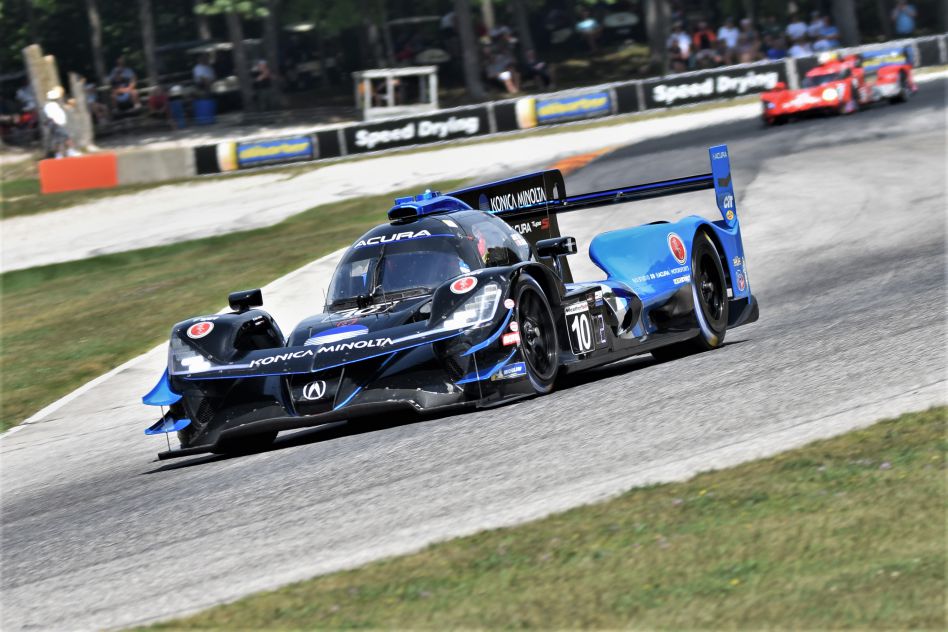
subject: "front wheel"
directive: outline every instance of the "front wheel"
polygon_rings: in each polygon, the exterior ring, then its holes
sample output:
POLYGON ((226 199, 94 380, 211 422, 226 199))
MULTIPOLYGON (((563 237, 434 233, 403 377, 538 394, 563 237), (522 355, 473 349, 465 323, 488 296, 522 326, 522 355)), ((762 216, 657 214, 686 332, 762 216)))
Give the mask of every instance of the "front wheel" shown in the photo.
POLYGON ((529 381, 537 394, 545 394, 551 391, 559 368, 558 357, 558 343, 555 323, 551 309, 543 291, 533 278, 525 275, 519 280, 514 293, 516 304, 516 319, 519 325, 522 352, 529 381))
POLYGON ((690 340, 653 350, 652 355, 660 361, 677 358, 693 353, 714 349, 722 345, 725 337, 729 310, 727 290, 722 263, 714 244, 706 233, 700 231, 693 241, 691 262, 692 294, 694 305, 694 313, 698 328, 698 334, 690 340))

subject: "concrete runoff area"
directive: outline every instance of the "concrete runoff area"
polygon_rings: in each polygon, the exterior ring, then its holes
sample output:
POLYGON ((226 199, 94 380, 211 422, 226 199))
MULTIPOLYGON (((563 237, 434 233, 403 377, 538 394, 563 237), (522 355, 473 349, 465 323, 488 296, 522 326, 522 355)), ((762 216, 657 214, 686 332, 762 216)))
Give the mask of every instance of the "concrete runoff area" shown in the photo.
MULTIPOLYGON (((661 364, 645 356, 568 378, 551 395, 497 408, 420 420, 372 420, 288 433, 268 452, 237 458, 205 456, 164 463, 153 461, 165 440, 141 434, 158 415, 139 401, 164 368, 164 349, 150 353, 0 439, 0 474, 3 480, 0 596, 4 629, 116 627, 171 617, 299 579, 418 549, 429 542, 523 521, 616 494, 634 485, 673 479, 769 454, 897 414, 946 402, 946 145, 945 79, 929 84, 907 105, 873 107, 862 113, 762 129, 757 120, 737 120, 642 140, 601 158, 566 180, 572 193, 707 171, 707 146, 726 141, 730 149, 752 289, 761 301, 761 321, 729 332, 723 349, 661 364)), ((702 192, 563 215, 561 229, 584 244, 601 230, 696 212, 715 217, 713 194, 702 192)), ((328 257, 274 283, 264 291, 283 328, 322 306, 322 288, 335 262, 328 257)), ((572 258, 577 279, 594 273, 580 255, 572 258)))

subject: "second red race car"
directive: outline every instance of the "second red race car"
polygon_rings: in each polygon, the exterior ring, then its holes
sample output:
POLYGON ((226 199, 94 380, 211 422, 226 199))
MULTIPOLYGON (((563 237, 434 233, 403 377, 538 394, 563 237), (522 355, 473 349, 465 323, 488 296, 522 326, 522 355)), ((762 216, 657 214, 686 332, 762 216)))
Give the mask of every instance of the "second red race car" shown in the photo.
POLYGON ((813 114, 846 114, 854 112, 868 104, 886 99, 893 103, 906 101, 917 89, 912 74, 913 67, 910 52, 906 49, 901 48, 867 52, 842 57, 837 54, 829 54, 820 58, 821 64, 806 73, 800 89, 790 90, 781 82, 772 90, 761 94, 764 123, 768 125, 781 124, 791 119, 813 114))

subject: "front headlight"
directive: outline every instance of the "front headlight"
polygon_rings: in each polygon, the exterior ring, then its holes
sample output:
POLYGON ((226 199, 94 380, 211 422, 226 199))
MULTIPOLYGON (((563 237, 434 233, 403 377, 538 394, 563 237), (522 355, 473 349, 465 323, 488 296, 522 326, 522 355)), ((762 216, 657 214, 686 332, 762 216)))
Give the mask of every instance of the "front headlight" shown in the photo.
POLYGON ((488 283, 481 289, 454 310, 446 319, 443 325, 445 329, 459 329, 467 327, 478 327, 491 323, 495 314, 502 295, 500 287, 494 283, 488 283))
POLYGON ((169 371, 172 375, 179 374, 183 374, 206 371, 211 369, 212 365, 209 359, 199 353, 177 337, 173 335, 170 341, 169 348, 168 365, 169 371))
POLYGON ((827 88, 822 92, 822 96, 823 100, 828 101, 833 101, 837 99, 839 95, 838 91, 834 88, 830 87, 832 88, 827 88))
POLYGON ((772 109, 776 107, 776 104, 772 102, 765 101, 764 104, 765 104, 765 108, 768 110, 772 109))

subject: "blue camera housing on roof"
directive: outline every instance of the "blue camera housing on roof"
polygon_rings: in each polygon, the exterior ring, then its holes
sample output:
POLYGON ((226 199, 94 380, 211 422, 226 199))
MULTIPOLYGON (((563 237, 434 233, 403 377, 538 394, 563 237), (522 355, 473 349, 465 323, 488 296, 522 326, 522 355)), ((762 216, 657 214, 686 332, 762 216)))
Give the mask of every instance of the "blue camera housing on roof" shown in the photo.
POLYGON ((429 189, 423 193, 413 196, 400 197, 395 199, 395 205, 388 212, 389 221, 396 221, 410 219, 440 213, 445 213, 462 210, 471 210, 470 206, 464 202, 454 197, 444 195, 437 191, 433 191, 429 189))

